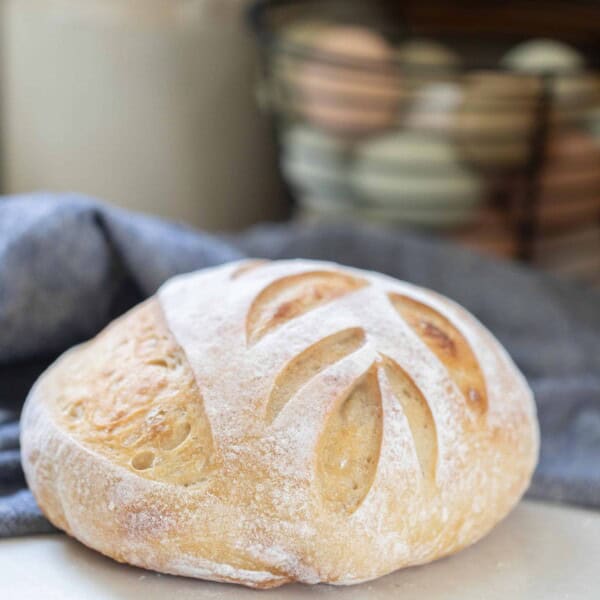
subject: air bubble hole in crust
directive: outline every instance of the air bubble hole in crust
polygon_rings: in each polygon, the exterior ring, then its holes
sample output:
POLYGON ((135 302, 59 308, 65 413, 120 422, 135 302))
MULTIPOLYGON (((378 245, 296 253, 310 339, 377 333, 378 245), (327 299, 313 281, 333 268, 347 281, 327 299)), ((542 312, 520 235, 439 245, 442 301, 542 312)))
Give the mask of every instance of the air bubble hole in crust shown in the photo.
POLYGON ((163 358, 154 358, 146 361, 146 364, 152 366, 156 366, 164 368, 168 368, 169 365, 168 365, 167 361, 163 358))
POLYGON ((186 421, 175 424, 170 430, 161 443, 161 447, 165 450, 173 450, 180 446, 189 437, 191 430, 191 424, 186 421))
POLYGON ((155 460, 155 456, 153 452, 149 451, 144 451, 135 455, 131 460, 131 464, 134 469, 142 471, 151 468, 155 460))
POLYGON ((177 344, 166 325, 160 304, 154 299, 141 305, 123 318, 121 322, 101 333, 93 344, 82 352, 90 364, 86 371, 75 366, 61 383, 56 404, 61 423, 86 446, 103 454, 140 477, 176 485, 197 485, 210 478, 214 465, 214 450, 211 427, 205 412, 203 398, 183 351, 177 344))
POLYGON ((66 411, 67 417, 74 420, 78 420, 82 418, 84 413, 84 409, 82 401, 77 402, 73 403, 68 406, 66 411))

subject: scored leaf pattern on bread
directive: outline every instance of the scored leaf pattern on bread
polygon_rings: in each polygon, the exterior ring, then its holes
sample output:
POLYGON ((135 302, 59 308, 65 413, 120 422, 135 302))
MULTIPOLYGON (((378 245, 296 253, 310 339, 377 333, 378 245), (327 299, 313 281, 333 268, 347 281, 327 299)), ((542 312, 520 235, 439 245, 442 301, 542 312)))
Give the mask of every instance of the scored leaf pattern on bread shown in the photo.
POLYGON ((248 344, 254 344, 267 334, 283 324, 297 317, 322 305, 341 297, 366 285, 364 280, 341 273, 322 271, 317 271, 285 277, 276 281, 263 290, 254 301, 250 309, 246 323, 248 344))
MULTIPOLYGON (((436 427, 431 409, 424 395, 412 379, 397 362, 384 354, 378 353, 379 357, 368 372, 355 386, 353 390, 329 417, 320 441, 317 459, 317 478, 323 502, 332 509, 352 514, 365 498, 373 481, 377 466, 382 427, 381 394, 377 380, 381 370, 385 374, 393 394, 401 406, 408 424, 425 486, 435 487, 438 446, 436 427), (355 416, 363 414, 364 422, 357 428, 355 416)), ((388 297, 399 314, 441 362, 465 398, 468 406, 478 413, 486 412, 487 402, 484 379, 478 363, 466 339, 446 318, 432 308, 400 294, 389 293, 388 297)), ((362 279, 352 284, 352 278, 331 272, 301 274, 277 280, 261 292, 251 307, 247 339, 256 341, 270 330, 301 315, 315 307, 363 287, 362 279)), ((322 339, 291 360, 277 376, 266 405, 266 422, 271 423, 290 400, 307 383, 326 369, 360 348, 367 341, 363 329, 351 328, 322 339)))
POLYGON ((381 395, 376 366, 372 365, 370 369, 354 384, 348 393, 344 395, 328 416, 317 450, 316 473, 322 500, 331 510, 352 514, 359 507, 371 488, 377 468, 381 447, 383 424, 381 395))
POLYGON ((332 335, 319 341, 291 360, 277 376, 268 401, 266 411, 266 422, 271 423, 294 394, 311 379, 330 366, 360 348, 365 342, 365 335, 363 330, 359 328, 351 328, 332 335))
POLYGON ((406 322, 436 356, 447 370, 466 400, 468 406, 474 411, 483 415, 487 409, 487 396, 485 382, 480 366, 467 340, 448 319, 430 307, 407 296, 394 293, 389 293, 388 297, 394 307, 406 322))
MULTIPOLYGON (((76 377, 84 390, 87 381, 98 381, 105 391, 97 398, 79 398, 62 409, 68 427, 88 442, 101 445, 115 459, 143 477, 185 486, 203 483, 218 468, 211 428, 193 372, 187 363, 184 351, 169 332, 157 302, 148 302, 99 335, 97 343, 107 348, 94 351, 96 375, 88 373, 76 377), (136 375, 128 376, 122 365, 136 375)), ((366 498, 375 478, 380 457, 383 429, 381 378, 385 377, 406 418, 424 486, 435 487, 438 456, 438 440, 434 417, 424 394, 398 362, 375 348, 373 364, 348 389, 333 400, 318 438, 315 460, 315 481, 324 506, 333 511, 352 514, 366 498)), ((278 278, 257 294, 248 311, 246 322, 247 353, 254 353, 253 345, 266 335, 307 313, 367 286, 367 280, 334 271, 312 271, 278 278)), ((481 369, 466 339, 448 319, 432 308, 402 294, 388 293, 388 298, 398 313, 443 365, 473 410, 482 414, 488 406, 485 385, 481 369)), ((322 338, 291 358, 279 371, 265 400, 263 419, 267 428, 275 421, 285 407, 306 385, 374 340, 362 327, 348 327, 322 338)), ((230 276, 232 282, 259 269, 263 263, 256 261, 237 268, 230 276)))
POLYGON ((429 484, 435 485, 436 466, 438 454, 438 446, 435 422, 430 407, 421 391, 407 373, 394 360, 382 354, 382 360, 386 376, 395 397, 400 403, 407 420, 413 439, 423 478, 429 484))

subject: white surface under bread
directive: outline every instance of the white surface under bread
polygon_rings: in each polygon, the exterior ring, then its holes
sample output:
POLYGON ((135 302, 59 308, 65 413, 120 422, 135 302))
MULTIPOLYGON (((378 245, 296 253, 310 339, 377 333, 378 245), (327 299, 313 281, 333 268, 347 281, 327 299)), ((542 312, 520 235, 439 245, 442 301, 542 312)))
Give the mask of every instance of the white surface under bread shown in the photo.
POLYGON ((464 552, 426 566, 407 569, 369 583, 350 588, 292 585, 272 591, 259 592, 234 586, 163 575, 119 564, 62 535, 37 536, 0 541, 0 573, 2 577, 2 598, 23 600, 44 599, 76 600, 133 599, 156 600, 170 598, 202 600, 255 600, 262 598, 289 600, 320 598, 347 600, 501 600, 595 600, 598 596, 597 558, 600 554, 600 513, 525 501, 487 537, 464 552))

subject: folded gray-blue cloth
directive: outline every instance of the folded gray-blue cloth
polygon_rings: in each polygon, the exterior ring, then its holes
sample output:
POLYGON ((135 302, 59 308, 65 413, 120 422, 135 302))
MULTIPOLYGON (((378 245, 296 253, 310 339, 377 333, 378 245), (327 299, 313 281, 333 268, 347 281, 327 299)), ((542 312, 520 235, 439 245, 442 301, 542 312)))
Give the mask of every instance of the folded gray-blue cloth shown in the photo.
POLYGON ((451 244, 413 234, 347 226, 264 225, 241 234, 215 237, 178 225, 121 210, 78 196, 35 195, 0 199, 0 537, 52 531, 26 487, 18 456, 18 415, 26 393, 38 374, 64 349, 92 336, 120 313, 154 292, 163 281, 176 274, 250 256, 272 258, 300 257, 330 260, 361 268, 372 269, 437 290, 466 306, 503 342, 532 385, 536 395, 542 431, 541 460, 529 493, 535 497, 600 508, 600 294, 514 265, 483 258, 451 244))

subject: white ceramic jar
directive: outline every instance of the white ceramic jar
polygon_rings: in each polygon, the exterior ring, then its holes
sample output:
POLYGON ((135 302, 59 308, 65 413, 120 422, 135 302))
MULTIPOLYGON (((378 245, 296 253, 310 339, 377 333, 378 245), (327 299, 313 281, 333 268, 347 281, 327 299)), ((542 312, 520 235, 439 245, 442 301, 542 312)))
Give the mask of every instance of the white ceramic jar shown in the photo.
POLYGON ((244 9, 249 0, 3 0, 2 98, 2 157, 4 192, 15 193, 34 190, 75 191, 93 195, 128 208, 142 210, 185 221, 209 229, 234 229, 277 214, 281 200, 274 144, 267 119, 257 111, 253 92, 256 55, 254 41, 244 22, 244 9))

